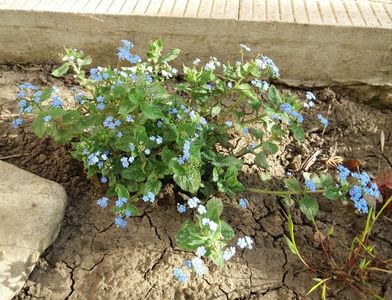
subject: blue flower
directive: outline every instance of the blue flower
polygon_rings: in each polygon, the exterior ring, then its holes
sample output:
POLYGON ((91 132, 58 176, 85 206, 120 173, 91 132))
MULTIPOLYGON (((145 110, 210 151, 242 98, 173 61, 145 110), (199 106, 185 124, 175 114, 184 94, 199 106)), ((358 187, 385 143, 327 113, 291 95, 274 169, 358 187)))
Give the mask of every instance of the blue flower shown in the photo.
POLYGON ((244 208, 244 209, 248 207, 249 205, 249 203, 247 199, 245 198, 241 198, 240 200, 239 198, 239 203, 240 207, 244 208))
POLYGON ((179 268, 175 268, 175 270, 173 272, 174 277, 181 283, 183 283, 187 281, 188 279, 187 275, 179 268))
POLYGON ((108 182, 108 178, 104 176, 103 175, 100 179, 100 182, 103 183, 107 183, 108 182))
POLYGON ((318 114, 317 117, 320 122, 323 126, 324 128, 328 127, 329 123, 329 121, 324 117, 320 114, 318 114))
POLYGON ((53 118, 49 115, 48 115, 43 118, 43 119, 45 123, 47 123, 51 121, 52 119, 53 118))
POLYGON ((230 260, 235 254, 236 250, 235 247, 229 247, 231 248, 226 249, 223 254, 223 259, 226 261, 230 260))
POLYGON ((339 179, 344 180, 348 179, 347 178, 350 174, 351 173, 349 169, 340 164, 337 167, 337 169, 339 173, 339 179))
POLYGON ((128 199, 123 197, 122 197, 118 198, 118 199, 115 204, 118 208, 123 206, 123 205, 127 203, 128 199))
POLYGON ((225 122, 225 125, 229 128, 231 128, 233 126, 233 122, 229 120, 225 122))
POLYGON ((312 192, 316 192, 316 186, 314 182, 312 180, 308 179, 305 182, 306 187, 312 192))
POLYGON ((133 143, 130 143, 128 146, 131 151, 134 151, 135 149, 135 147, 133 143))
POLYGON ((312 101, 316 100, 316 98, 314 94, 312 92, 308 91, 307 91, 305 95, 305 96, 308 101, 312 101))
POLYGON ((103 125, 105 128, 114 129, 119 126, 121 125, 121 121, 119 120, 114 119, 114 117, 112 116, 107 117, 105 120, 104 119, 103 125))
POLYGON ((52 97, 52 106, 54 107, 61 108, 63 105, 62 99, 57 95, 56 95, 52 97))
POLYGON ((160 120, 158 121, 157 122, 157 126, 158 128, 162 128, 163 124, 164 123, 160 120))
POLYGON ((192 264, 190 260, 184 260, 183 266, 187 268, 192 268, 192 264))
POLYGON ((25 82, 27 83, 23 83, 18 86, 20 89, 25 90, 29 90, 29 89, 33 90, 37 90, 39 88, 31 83, 25 82))
POLYGON ((118 131, 116 135, 117 135, 118 138, 121 138, 123 136, 123 132, 122 131, 118 131))
POLYGON ((149 202, 153 203, 155 200, 155 196, 152 192, 148 192, 147 194, 142 197, 143 201, 145 202, 149 202))
POLYGON ((19 118, 14 119, 11 123, 13 128, 16 128, 22 125, 23 123, 23 119, 19 118))
POLYGON ((134 161, 134 157, 122 157, 120 160, 123 168, 128 168, 130 164, 134 161))
POLYGON ((249 129, 245 127, 245 128, 242 129, 242 133, 246 135, 250 134, 249 133, 249 129))
POLYGON ((362 190, 360 186, 356 185, 355 185, 349 190, 349 194, 351 198, 351 200, 355 202, 359 200, 362 196, 362 190))
POLYGON ((362 187, 366 187, 370 182, 370 178, 368 174, 364 172, 360 173, 352 173, 352 177, 358 179, 360 182, 362 186, 362 187))
POLYGON ((182 204, 177 204, 177 211, 181 214, 186 212, 186 206, 182 204))
POLYGON ((96 100, 97 100, 98 103, 103 103, 105 100, 103 96, 101 95, 99 95, 96 100))
POLYGON ((99 68, 91 68, 90 71, 90 78, 95 81, 99 81, 103 80, 103 78, 98 69, 99 68))
POLYGON ((203 205, 198 205, 197 210, 200 215, 202 215, 206 213, 207 211, 205 206, 203 205))
POLYGON ((192 197, 194 198, 189 198, 188 201, 188 206, 191 208, 196 208, 200 202, 200 200, 196 197, 192 197))
POLYGON ((106 208, 108 204, 108 200, 110 200, 106 197, 101 197, 103 198, 98 199, 96 203, 96 204, 102 208, 106 208))
POLYGON ((198 257, 196 257, 192 259, 191 262, 195 272, 198 276, 202 276, 205 272, 205 267, 203 261, 198 257))
POLYGON ((33 99, 35 103, 39 103, 41 102, 42 92, 40 91, 38 91, 34 93, 33 98, 33 99))
POLYGON ((293 107, 289 104, 287 103, 283 103, 285 104, 281 104, 280 109, 283 113, 291 113, 293 111, 293 107))
POLYGON ((249 47, 244 44, 240 44, 240 48, 245 51, 250 52, 251 50, 249 47))
POLYGON ((243 237, 245 238, 239 238, 237 241, 237 246, 241 248, 242 249, 246 248, 251 249, 253 248, 253 243, 254 243, 252 239, 248 236, 243 237))
POLYGON ((115 223, 118 228, 122 228, 122 229, 126 227, 128 223, 126 222, 128 221, 123 220, 122 216, 120 215, 118 215, 115 219, 115 223))
POLYGON ((97 109, 100 110, 104 110, 105 106, 105 104, 104 103, 100 103, 97 105, 97 109))
POLYGON ((206 253, 207 252, 205 247, 203 246, 199 246, 196 250, 196 255, 199 257, 203 257, 206 253))
POLYGON ((364 190, 365 194, 367 194, 376 198, 380 197, 381 195, 378 187, 376 183, 371 183, 371 186, 369 187, 365 187, 364 190))
POLYGON ((132 211, 128 210, 125 210, 124 213, 125 216, 129 218, 130 217, 132 216, 132 211))
POLYGON ((293 111, 290 113, 295 119, 296 117, 296 121, 299 123, 303 123, 304 119, 302 115, 298 112, 297 111, 293 111))
POLYGON ((127 115, 125 118, 126 122, 130 123, 133 122, 134 122, 134 120, 132 116, 131 115, 127 115))
POLYGON ((133 48, 134 47, 132 43, 126 40, 122 40, 121 43, 121 47, 118 48, 118 52, 117 54, 120 60, 126 60, 134 64, 141 61, 141 60, 140 56, 136 55, 132 55, 130 52, 133 48))

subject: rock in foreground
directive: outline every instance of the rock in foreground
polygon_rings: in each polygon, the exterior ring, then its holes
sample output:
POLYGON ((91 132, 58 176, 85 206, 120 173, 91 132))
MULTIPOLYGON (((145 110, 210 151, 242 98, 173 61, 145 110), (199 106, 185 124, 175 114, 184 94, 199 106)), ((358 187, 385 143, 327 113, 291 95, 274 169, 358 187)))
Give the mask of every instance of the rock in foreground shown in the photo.
POLYGON ((20 290, 34 267, 39 257, 46 248, 53 243, 59 233, 66 206, 67 196, 62 186, 54 182, 42 178, 4 162, 0 161, 0 300, 12 299, 20 290))

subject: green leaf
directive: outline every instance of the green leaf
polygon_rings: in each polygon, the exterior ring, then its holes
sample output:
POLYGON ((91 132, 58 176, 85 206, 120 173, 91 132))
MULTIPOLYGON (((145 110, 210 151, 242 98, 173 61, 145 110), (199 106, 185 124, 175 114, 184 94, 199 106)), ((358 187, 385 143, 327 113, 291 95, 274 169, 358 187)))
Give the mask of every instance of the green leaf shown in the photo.
POLYGON ((63 75, 68 72, 69 68, 69 63, 64 63, 63 65, 53 71, 51 74, 56 77, 61 77, 63 75))
POLYGON ((277 106, 281 106, 279 105, 283 102, 282 100, 278 89, 273 85, 271 85, 268 92, 268 99, 277 106))
POLYGON ((212 220, 217 223, 221 222, 220 221, 220 215, 222 214, 223 210, 223 204, 221 200, 217 198, 213 198, 207 202, 206 207, 207 211, 205 215, 208 218, 212 220))
POLYGON ((299 202, 300 209, 303 214, 311 221, 313 220, 317 213, 319 208, 317 200, 309 196, 304 196, 299 202))
POLYGON ((172 158, 177 157, 176 153, 168 148, 166 145, 162 150, 161 157, 162 155, 162 160, 168 165, 172 158))
POLYGON ((267 142, 263 142, 262 145, 263 150, 267 155, 274 154, 278 152, 279 148, 276 144, 272 143, 273 142, 265 141, 267 142))
POLYGON ((246 83, 242 83, 238 88, 238 90, 242 92, 243 94, 252 99, 255 98, 257 98, 257 96, 254 92, 250 85, 246 83))
POLYGON ((171 49, 169 53, 163 56, 159 59, 159 63, 168 62, 173 60, 177 58, 180 52, 180 49, 174 48, 172 49, 171 49))
POLYGON ((340 196, 340 189, 337 187, 330 186, 324 191, 323 195, 327 198, 331 200, 335 200, 339 198, 340 196))
POLYGON ((142 112, 144 116, 148 119, 154 120, 159 119, 163 117, 163 114, 160 107, 155 105, 143 105, 142 108, 142 112))
POLYGON ((258 152, 255 156, 255 163, 260 167, 265 168, 263 169, 268 169, 269 166, 267 161, 266 156, 263 152, 258 152))
POLYGON ((40 138, 46 133, 48 128, 47 128, 45 123, 43 119, 43 115, 42 117, 41 115, 37 117, 32 124, 32 129, 35 134, 40 138))
POLYGON ((157 38, 157 39, 149 43, 148 48, 147 57, 154 62, 157 63, 161 54, 161 52, 163 49, 163 43, 161 38, 157 38))
POLYGON ((121 174, 122 178, 138 182, 142 182, 146 180, 146 174, 142 171, 143 165, 141 161, 139 160, 137 160, 131 164, 128 168, 124 169, 121 170, 121 174))
POLYGON ((293 254, 297 255, 297 250, 295 244, 293 244, 291 240, 285 235, 284 234, 284 238, 290 250, 293 254))
POLYGON ((214 106, 211 110, 211 116, 213 117, 217 116, 220 112, 221 110, 221 106, 217 105, 219 106, 214 106))
POLYGON ((160 180, 156 179, 152 179, 148 178, 146 182, 144 188, 144 193, 147 194, 148 192, 152 192, 155 196, 159 193, 162 187, 162 184, 160 180))
POLYGON ((118 197, 121 198, 125 198, 129 199, 129 193, 128 189, 123 185, 121 184, 116 184, 115 190, 117 194, 118 197))
POLYGON ((301 189, 301 185, 299 181, 295 178, 288 178, 284 180, 285 186, 291 191, 299 192, 303 189, 301 189))
POLYGON ((199 227, 194 223, 188 220, 186 220, 183 224, 181 228, 176 235, 176 245, 181 249, 187 251, 191 251, 195 250, 200 246, 206 245, 205 244, 205 240, 204 240, 199 227))
POLYGON ((224 267, 225 263, 224 259, 223 258, 223 254, 221 250, 217 250, 213 249, 211 253, 208 257, 211 261, 219 267, 221 268, 224 267))
POLYGON ((193 194, 197 192, 200 187, 201 183, 201 176, 200 171, 194 168, 189 168, 191 169, 186 170, 185 174, 180 174, 175 171, 178 171, 174 169, 175 173, 173 177, 174 181, 179 185, 182 190, 187 191, 193 194))
POLYGON ((235 237, 235 233, 231 226, 225 222, 221 220, 221 233, 224 241, 227 242, 234 238, 235 237))
POLYGON ((305 138, 305 136, 303 128, 299 125, 295 123, 293 123, 290 127, 290 129, 294 136, 298 141, 303 141, 305 138))
POLYGON ((127 204, 126 206, 126 210, 131 211, 132 217, 139 216, 140 214, 140 213, 139 209, 135 206, 131 204, 127 204))

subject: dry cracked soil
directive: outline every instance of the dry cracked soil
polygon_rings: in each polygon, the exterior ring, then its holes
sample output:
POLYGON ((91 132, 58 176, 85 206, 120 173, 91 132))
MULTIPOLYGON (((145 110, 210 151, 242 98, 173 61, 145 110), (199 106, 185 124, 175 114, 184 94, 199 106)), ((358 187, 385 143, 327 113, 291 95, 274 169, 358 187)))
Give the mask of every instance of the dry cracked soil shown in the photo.
MULTIPOLYGON (((0 67, 0 158, 19 167, 63 185, 70 199, 60 234, 54 244, 45 251, 25 285, 14 300, 29 299, 255 299, 319 299, 318 293, 305 297, 315 275, 310 273, 288 249, 283 239, 287 226, 281 203, 276 198, 244 193, 250 203, 249 209, 242 209, 233 201, 227 200, 224 211, 224 218, 239 235, 250 235, 255 241, 254 249, 241 252, 221 270, 211 265, 206 275, 195 278, 182 286, 173 280, 172 270, 193 254, 178 250, 175 245, 175 235, 180 225, 190 215, 179 215, 176 210, 174 193, 167 187, 156 207, 144 206, 142 215, 131 219, 125 231, 114 226, 112 212, 98 208, 94 201, 105 194, 105 188, 98 185, 96 179, 86 178, 81 164, 70 157, 67 146, 59 147, 46 137, 39 139, 31 133, 28 123, 15 130, 9 124, 17 111, 15 96, 19 82, 32 82, 40 86, 57 85, 66 98, 71 79, 59 80, 50 76, 51 65, 8 66, 4 65, 0 67)), ((330 119, 331 125, 324 134, 315 121, 304 122, 308 137, 304 143, 289 142, 270 162, 274 165, 272 185, 282 189, 281 176, 288 172, 300 174, 307 159, 319 150, 316 162, 310 167, 310 171, 325 170, 324 160, 331 156, 336 146, 337 154, 346 158, 360 159, 365 170, 375 176, 380 170, 392 168, 392 111, 376 109, 328 89, 314 90, 318 97, 317 109, 330 119), (380 133, 382 129, 385 135, 385 145, 383 154, 380 148, 380 133)), ((317 224, 323 230, 332 225, 336 228, 333 239, 336 261, 342 260, 347 254, 347 247, 354 236, 359 234, 365 222, 364 217, 357 215, 351 206, 344 206, 337 202, 321 200, 317 224)), ((312 265, 325 265, 320 247, 315 241, 313 226, 296 212, 294 218, 297 241, 302 254, 312 265)), ((375 229, 372 238, 380 255, 392 254, 392 226, 390 218, 384 217, 375 229)), ((369 286, 387 299, 392 299, 392 276, 377 274, 369 278, 369 286)), ((361 295, 340 281, 333 282, 328 292, 329 299, 361 299, 361 295)), ((251 187, 265 187, 266 183, 259 178, 260 171, 249 163, 240 178, 251 187)), ((307 119, 314 121, 316 112, 308 112, 307 119)), ((292 90, 303 95, 304 91, 292 90)))

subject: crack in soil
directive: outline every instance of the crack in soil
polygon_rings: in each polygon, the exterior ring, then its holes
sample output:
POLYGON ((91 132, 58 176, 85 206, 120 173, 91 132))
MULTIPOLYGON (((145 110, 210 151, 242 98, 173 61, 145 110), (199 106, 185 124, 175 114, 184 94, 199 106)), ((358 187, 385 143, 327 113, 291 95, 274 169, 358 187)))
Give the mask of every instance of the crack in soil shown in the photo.
POLYGON ((72 294, 73 294, 75 290, 74 285, 75 287, 75 280, 74 275, 75 267, 73 267, 67 264, 68 263, 64 261, 60 261, 63 262, 70 271, 70 281, 71 279, 70 291, 68 295, 64 298, 64 300, 68 300, 72 294))

